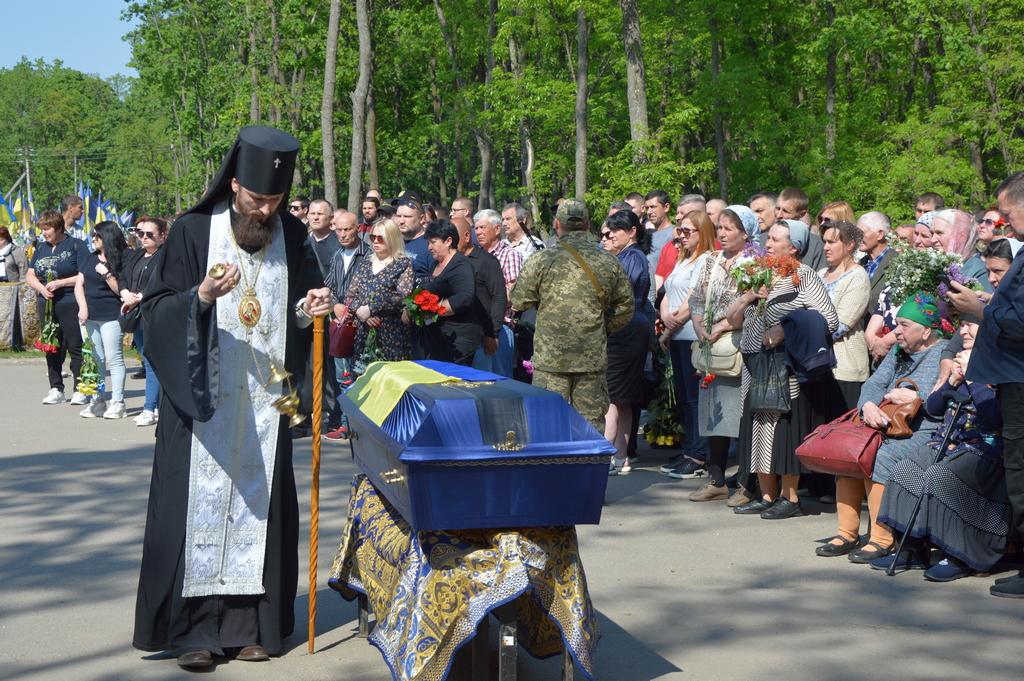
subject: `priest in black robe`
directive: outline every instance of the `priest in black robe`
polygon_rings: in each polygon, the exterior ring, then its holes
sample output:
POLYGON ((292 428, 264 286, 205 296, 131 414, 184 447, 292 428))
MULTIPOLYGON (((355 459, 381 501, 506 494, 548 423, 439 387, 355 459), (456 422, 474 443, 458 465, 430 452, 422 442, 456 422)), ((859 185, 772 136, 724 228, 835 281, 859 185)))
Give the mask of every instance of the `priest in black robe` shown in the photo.
POLYGON ((330 311, 330 292, 324 287, 302 223, 279 208, 286 204, 299 145, 295 138, 271 127, 244 127, 211 186, 199 203, 175 222, 154 266, 154 274, 142 300, 147 355, 163 387, 137 599, 133 646, 144 651, 169 651, 186 670, 210 667, 214 655, 254 661, 283 653, 283 640, 292 633, 298 573, 298 510, 287 416, 278 411, 280 399, 302 389, 310 346, 312 317, 330 311), (273 383, 272 372, 284 369, 294 375, 287 381, 273 383))

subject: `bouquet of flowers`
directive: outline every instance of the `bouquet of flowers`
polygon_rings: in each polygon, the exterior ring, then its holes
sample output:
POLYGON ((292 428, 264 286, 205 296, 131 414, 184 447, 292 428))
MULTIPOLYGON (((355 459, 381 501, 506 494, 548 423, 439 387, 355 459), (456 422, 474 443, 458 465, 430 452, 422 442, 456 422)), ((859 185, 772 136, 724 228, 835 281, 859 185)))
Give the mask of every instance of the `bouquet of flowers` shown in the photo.
POLYGON ((362 353, 353 364, 352 372, 358 375, 362 375, 370 364, 380 361, 387 361, 387 357, 379 347, 377 341, 377 335, 378 329, 371 327, 367 334, 362 353))
POLYGON ((77 390, 85 395, 95 395, 100 387, 100 378, 98 372, 98 366, 95 360, 93 343, 89 337, 83 334, 85 338, 83 344, 82 351, 83 359, 79 377, 79 381, 77 390))
POLYGON ((965 276, 959 263, 953 263, 948 266, 944 273, 940 274, 940 281, 936 290, 938 297, 938 306, 943 318, 943 330, 951 335, 959 325, 959 313, 948 297, 951 289, 948 283, 955 282, 970 290, 978 292, 985 290, 976 278, 965 276))
POLYGON ((943 278, 947 278, 951 265, 961 265, 962 261, 960 255, 947 253, 932 249, 919 249, 911 248, 904 242, 894 238, 893 246, 896 253, 887 272, 890 288, 890 301, 897 306, 917 290, 938 292, 943 278))
POLYGON ((647 421, 643 428, 643 438, 653 447, 674 447, 681 441, 684 431, 677 417, 671 365, 668 364, 662 382, 658 387, 656 395, 647 408, 647 421))
POLYGON ((438 320, 440 296, 421 288, 415 288, 411 294, 402 300, 410 320, 418 326, 425 326, 438 320))
MULTIPOLYGON (((730 272, 740 291, 756 290, 763 286, 770 289, 779 278, 790 277, 794 285, 800 285, 800 279, 798 271, 800 264, 799 260, 791 256, 778 256, 770 255, 763 249, 757 246, 752 246, 747 248, 735 262, 730 272)), ((762 308, 765 301, 761 300, 758 305, 762 308)))
MULTIPOLYGON (((35 341, 34 348, 48 354, 54 354, 58 352, 60 344, 58 335, 59 327, 55 319, 53 308, 53 299, 47 299, 45 304, 44 321, 41 330, 40 338, 35 341)), ((55 278, 52 272, 47 275, 46 279, 47 283, 51 282, 55 278)))

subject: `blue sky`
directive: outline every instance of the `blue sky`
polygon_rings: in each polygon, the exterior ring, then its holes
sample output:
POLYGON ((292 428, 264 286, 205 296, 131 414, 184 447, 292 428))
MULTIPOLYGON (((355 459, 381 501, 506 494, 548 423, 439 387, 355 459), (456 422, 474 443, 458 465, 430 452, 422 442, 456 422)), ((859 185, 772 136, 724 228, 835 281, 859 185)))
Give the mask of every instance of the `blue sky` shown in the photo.
POLYGON ((132 27, 121 20, 120 15, 126 5, 125 0, 1 0, 0 5, 3 31, 0 35, 0 67, 5 68, 15 65, 23 56, 32 60, 42 58, 49 62, 59 57, 67 67, 106 78, 116 74, 137 75, 127 65, 131 55, 129 45, 121 39, 132 27))

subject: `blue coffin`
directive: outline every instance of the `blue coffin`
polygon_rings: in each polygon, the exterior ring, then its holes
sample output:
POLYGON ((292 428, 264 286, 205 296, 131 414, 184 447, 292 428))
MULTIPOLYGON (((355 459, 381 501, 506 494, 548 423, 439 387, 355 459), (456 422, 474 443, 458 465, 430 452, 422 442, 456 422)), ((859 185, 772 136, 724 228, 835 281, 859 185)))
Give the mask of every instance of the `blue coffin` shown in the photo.
MULTIPOLYGON (((373 484, 416 530, 438 530, 588 524, 599 524, 613 447, 559 395, 524 383, 506 379, 411 385, 379 427, 346 395, 341 396, 342 408, 348 416, 353 457, 373 484)), ((464 368, 451 365, 453 373, 465 375, 464 368)))

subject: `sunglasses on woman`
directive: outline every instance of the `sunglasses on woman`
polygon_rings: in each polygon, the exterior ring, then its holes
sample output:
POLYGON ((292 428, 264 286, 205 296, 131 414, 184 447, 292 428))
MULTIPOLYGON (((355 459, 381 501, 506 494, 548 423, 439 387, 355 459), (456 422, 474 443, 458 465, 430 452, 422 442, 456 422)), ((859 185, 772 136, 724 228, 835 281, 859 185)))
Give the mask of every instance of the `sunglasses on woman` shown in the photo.
POLYGON ((156 235, 156 233, 152 231, 148 231, 139 229, 134 230, 137 237, 141 238, 145 238, 154 239, 156 235))
POLYGON ((611 239, 611 232, 609 231, 601 231, 600 236, 600 237, 602 241, 611 239))
POLYGON ((678 227, 674 229, 676 234, 682 236, 687 236, 693 233, 695 229, 682 227, 678 227))
POLYGON ((374 243, 380 243, 384 244, 385 240, 383 236, 378 234, 370 234, 370 241, 374 243))

